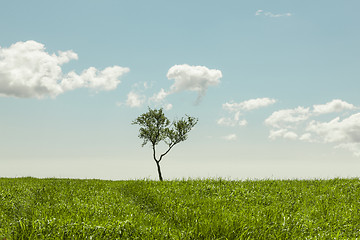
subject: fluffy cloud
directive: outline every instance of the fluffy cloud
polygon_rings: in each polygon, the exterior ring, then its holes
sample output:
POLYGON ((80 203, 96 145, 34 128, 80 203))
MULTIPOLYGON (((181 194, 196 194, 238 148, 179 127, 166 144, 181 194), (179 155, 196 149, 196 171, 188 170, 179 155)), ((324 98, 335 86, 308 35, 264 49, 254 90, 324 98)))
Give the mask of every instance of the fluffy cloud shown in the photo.
POLYGON ((356 113, 347 118, 342 120, 338 117, 328 122, 311 121, 307 127, 307 131, 315 133, 318 138, 323 142, 328 143, 333 143, 338 144, 334 147, 346 149, 352 152, 356 156, 360 157, 360 113, 356 113))
POLYGON ((269 12, 265 12, 262 10, 257 10, 255 14, 255 16, 259 16, 262 15, 266 17, 276 18, 281 17, 289 17, 293 15, 290 13, 276 14, 269 12))
POLYGON ((191 66, 187 64, 177 65, 173 66, 168 70, 167 77, 169 79, 174 79, 174 84, 170 87, 170 91, 168 94, 184 91, 194 91, 198 93, 198 97, 197 101, 198 103, 206 93, 207 89, 211 86, 215 86, 220 83, 220 79, 222 75, 221 71, 216 69, 210 69, 204 66, 191 66))
POLYGON ((172 104, 168 103, 166 103, 166 98, 170 93, 165 91, 163 88, 159 91, 160 92, 154 94, 153 96, 149 98, 149 102, 153 102, 158 105, 162 106, 165 110, 171 110, 173 106, 172 104))
POLYGON ((219 119, 218 118, 217 124, 225 126, 229 126, 233 127, 238 126, 246 126, 248 122, 245 119, 241 120, 234 118, 235 119, 230 118, 226 118, 224 117, 219 119))
POLYGON ((289 127, 290 126, 306 120, 310 117, 311 113, 309 108, 305 108, 300 106, 294 109, 286 109, 273 112, 271 116, 270 116, 265 120, 265 124, 272 127, 281 128, 289 127))
POLYGON ((275 103, 276 101, 275 99, 265 98, 255 98, 257 99, 252 99, 238 103, 232 102, 227 102, 223 104, 223 109, 227 110, 230 112, 248 111, 271 105, 275 103))
POLYGON ((144 102, 145 104, 145 96, 138 94, 132 91, 127 95, 127 98, 126 105, 132 107, 139 107, 143 105, 144 102))
POLYGON ((307 127, 308 132, 316 133, 324 142, 337 143, 335 142, 348 143, 360 143, 360 113, 356 113, 347 118, 346 118, 341 121, 339 117, 336 118, 328 122, 311 121, 307 127))
POLYGON ((332 101, 322 105, 313 105, 313 112, 316 114, 324 114, 336 112, 340 112, 346 110, 353 110, 357 108, 352 104, 346 102, 339 99, 332 100, 332 101))
POLYGON ((271 130, 269 136, 270 139, 282 138, 294 140, 298 138, 298 135, 294 132, 290 131, 286 129, 280 129, 278 130, 271 130))
POLYGON ((65 76, 62 80, 60 84, 64 90, 72 90, 78 88, 90 88, 98 90, 113 90, 117 87, 120 82, 119 77, 130 70, 130 69, 117 66, 112 67, 108 67, 101 71, 100 71, 93 67, 91 67, 85 70, 79 75, 72 71, 65 76))
POLYGON ((155 103, 163 102, 165 99, 169 94, 170 93, 164 92, 166 91, 162 88, 159 92, 153 95, 150 99, 152 101, 157 102, 155 103))
POLYGON ((305 133, 300 136, 299 140, 307 142, 313 142, 312 138, 312 134, 309 133, 305 133))
POLYGON ((120 82, 119 78, 124 74, 128 72, 129 68, 120 67, 118 66, 108 67, 101 71, 93 67, 85 70, 79 75, 73 71, 66 74, 62 73, 61 65, 70 61, 79 59, 77 54, 70 50, 64 52, 59 50, 57 55, 46 52, 44 45, 35 41, 28 41, 24 42, 18 42, 12 45, 8 48, 0 48, 0 96, 10 96, 22 98, 35 98, 54 97, 66 91, 84 87, 96 90, 114 90, 120 82))
POLYGON ((273 104, 277 101, 275 99, 265 98, 255 98, 257 99, 252 99, 237 103, 235 102, 227 102, 222 105, 222 108, 231 114, 234 114, 232 118, 227 118, 223 117, 218 120, 217 124, 225 126, 229 126, 233 127, 238 126, 246 126, 248 122, 244 119, 240 119, 240 115, 241 115, 243 111, 249 111, 268 106, 273 104))
POLYGON ((172 104, 165 104, 166 100, 166 97, 172 94, 183 91, 191 91, 199 93, 196 102, 197 103, 201 102, 202 97, 206 95, 207 89, 211 86, 215 86, 219 84, 222 74, 220 70, 210 69, 204 66, 191 66, 187 64, 181 65, 174 65, 168 70, 167 77, 170 81, 172 78, 175 82, 171 85, 169 90, 167 91, 162 88, 159 92, 154 94, 153 96, 149 98, 149 101, 158 104, 164 105, 165 109, 172 109, 172 104))
POLYGON ((271 127, 269 135, 270 139, 282 138, 294 140, 297 139, 307 142, 318 142, 335 144, 335 148, 341 148, 349 150, 356 156, 360 156, 360 113, 355 113, 344 119, 337 117, 329 121, 320 121, 312 119, 322 114, 332 113, 336 113, 344 111, 351 111, 359 108, 354 105, 338 99, 335 99, 327 103, 320 105, 313 105, 312 110, 310 108, 298 107, 294 109, 288 109, 280 110, 275 112, 265 120, 265 124, 271 127))

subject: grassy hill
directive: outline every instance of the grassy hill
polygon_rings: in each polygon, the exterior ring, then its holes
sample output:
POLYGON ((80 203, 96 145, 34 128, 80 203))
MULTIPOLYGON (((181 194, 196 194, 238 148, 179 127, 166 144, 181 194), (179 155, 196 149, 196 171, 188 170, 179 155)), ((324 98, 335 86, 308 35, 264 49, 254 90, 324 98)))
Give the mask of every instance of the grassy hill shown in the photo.
POLYGON ((0 239, 355 239, 360 238, 360 179, 304 180, 271 180, 249 181, 204 180, 166 181, 162 182, 145 180, 121 181, 18 178, 14 179, 0 178, 0 239))

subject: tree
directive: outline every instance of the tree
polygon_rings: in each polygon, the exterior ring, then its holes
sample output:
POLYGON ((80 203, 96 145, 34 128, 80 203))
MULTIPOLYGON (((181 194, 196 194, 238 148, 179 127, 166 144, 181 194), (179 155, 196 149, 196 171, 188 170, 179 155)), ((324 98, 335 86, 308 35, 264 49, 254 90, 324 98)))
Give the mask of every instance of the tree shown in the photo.
POLYGON ((136 124, 140 125, 139 133, 138 137, 143 139, 142 147, 149 143, 152 145, 153 153, 153 157, 156 163, 159 177, 160 181, 163 180, 160 167, 160 163, 165 155, 177 144, 181 142, 186 140, 190 131, 197 123, 198 119, 187 115, 179 120, 175 120, 171 123, 169 119, 165 115, 162 108, 158 109, 152 109, 149 107, 147 112, 141 115, 134 120, 131 124, 136 124), (165 152, 161 154, 159 158, 156 157, 156 147, 162 140, 166 144, 168 148, 165 152))

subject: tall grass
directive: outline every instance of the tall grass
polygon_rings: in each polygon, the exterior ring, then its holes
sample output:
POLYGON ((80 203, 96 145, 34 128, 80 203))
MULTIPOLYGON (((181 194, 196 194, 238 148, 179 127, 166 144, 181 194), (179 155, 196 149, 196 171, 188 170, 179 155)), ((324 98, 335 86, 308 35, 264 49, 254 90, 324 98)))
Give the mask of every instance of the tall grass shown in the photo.
POLYGON ((205 239, 360 239, 360 181, 355 179, 311 180, 271 180, 249 181, 227 181, 219 179, 166 181, 162 182, 145 180, 121 181, 18 178, 14 179, 0 178, 0 239, 205 239))

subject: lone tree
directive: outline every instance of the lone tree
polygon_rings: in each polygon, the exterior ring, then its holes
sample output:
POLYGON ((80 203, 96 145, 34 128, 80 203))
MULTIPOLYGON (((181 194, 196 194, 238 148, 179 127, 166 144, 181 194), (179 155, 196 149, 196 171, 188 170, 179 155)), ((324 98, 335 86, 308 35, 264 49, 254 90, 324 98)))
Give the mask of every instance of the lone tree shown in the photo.
POLYGON ((179 120, 175 120, 171 123, 169 119, 165 115, 162 108, 158 109, 152 109, 149 107, 147 112, 141 115, 134 120, 131 124, 136 124, 140 125, 139 134, 139 138, 143 139, 142 147, 146 145, 149 141, 151 143, 153 151, 153 157, 156 163, 159 177, 160 181, 163 180, 160 167, 160 163, 164 156, 177 144, 187 139, 187 135, 190 131, 196 124, 198 121, 198 119, 187 115, 179 120), (162 140, 169 147, 165 152, 161 154, 159 158, 156 157, 156 147, 162 140))

